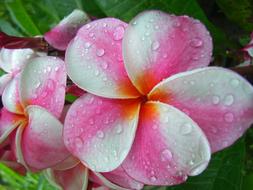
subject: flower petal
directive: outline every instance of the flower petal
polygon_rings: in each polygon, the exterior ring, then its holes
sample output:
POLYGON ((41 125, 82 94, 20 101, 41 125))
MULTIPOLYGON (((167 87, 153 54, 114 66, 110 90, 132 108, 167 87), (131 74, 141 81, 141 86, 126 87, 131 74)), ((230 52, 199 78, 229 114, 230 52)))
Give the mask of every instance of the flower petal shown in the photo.
POLYGON ((53 166, 67 158, 69 156, 69 152, 66 149, 63 142, 62 135, 63 126, 53 115, 43 108, 38 106, 28 106, 26 109, 29 119, 28 125, 25 129, 23 133, 22 140, 22 150, 26 163, 31 167, 37 169, 44 169, 53 166))
POLYGON ((0 51, 0 68, 2 68, 5 72, 14 74, 20 71, 28 61, 31 58, 36 56, 36 53, 31 49, 8 49, 2 48, 0 51))
POLYGON ((130 81, 125 70, 122 58, 122 40, 127 24, 117 19, 111 18, 107 18, 94 21, 84 26, 78 31, 77 35, 67 48, 66 55, 67 72, 69 76, 77 86, 93 94, 100 96, 112 98, 129 98, 136 97, 140 95, 130 81))
POLYGON ((7 85, 10 81, 12 79, 12 75, 10 74, 5 74, 1 76, 0 77, 0 94, 1 96, 3 92, 7 85))
POLYGON ((93 171, 104 172, 110 171, 118 167, 123 161, 127 155, 131 147, 134 138, 138 120, 139 109, 140 103, 136 100, 117 100, 105 99, 88 94, 85 94, 74 102, 70 108, 67 114, 64 126, 64 141, 66 146, 71 153, 78 158, 93 171))
MULTIPOLYGON (((144 185, 141 183, 135 180, 128 175, 121 166, 116 169, 110 172, 102 173, 100 174, 102 175, 108 180, 113 183, 125 188, 130 189, 142 189, 144 185)), ((106 186, 106 183, 105 184, 106 186)))
POLYGON ((22 103, 25 107, 29 105, 38 105, 45 108, 56 116, 60 116, 62 110, 64 105, 64 101, 66 84, 66 78, 65 64, 61 59, 54 57, 44 56, 46 57, 40 57, 32 59, 26 66, 21 74, 20 87, 20 98, 22 103))
POLYGON ((207 167, 211 154, 209 144, 207 139, 202 131, 195 122, 182 112, 172 106, 158 102, 146 102, 141 108, 138 128, 136 132, 136 136, 131 150, 124 162, 123 162, 122 166, 129 176, 145 184, 156 185, 172 185, 182 183, 187 179, 187 174, 192 176, 197 175, 203 171, 207 167))
MULTIPOLYGON (((89 181, 90 180, 96 184, 97 185, 101 185, 101 187, 107 187, 110 189, 123 190, 129 190, 125 188, 113 183, 105 178, 101 173, 93 172, 90 171, 89 177, 89 181)), ((98 188, 99 190, 101 189, 99 188, 98 188)), ((101 188, 103 189, 105 188, 101 188)))
POLYGON ((0 144, 2 144, 7 138, 10 134, 11 133, 24 121, 24 117, 11 113, 7 110, 4 108, 2 108, 0 115, 0 144))
POLYGON ((80 162, 79 160, 71 155, 72 156, 70 156, 58 164, 53 167, 52 169, 57 170, 67 170, 72 168, 78 165, 80 162))
POLYGON ((19 89, 20 79, 20 75, 18 75, 10 81, 5 88, 5 89, 2 95, 2 102, 4 107, 9 111, 13 113, 19 114, 23 114, 24 112, 23 106, 22 106, 20 102, 19 89))
POLYGON ((73 12, 66 17, 56 26, 51 30, 44 35, 45 40, 51 45, 55 48, 60 50, 64 50, 66 49, 68 44, 75 36, 79 28, 85 24, 90 21, 90 20, 87 14, 84 12, 80 10, 74 10, 73 12))
POLYGON ((228 146, 235 142, 253 122, 253 87, 243 78, 237 74, 229 70, 216 67, 210 67, 208 68, 198 69, 176 75, 158 84, 150 93, 149 98, 153 100, 158 100, 174 106, 186 113, 200 126, 205 133, 211 145, 212 152, 215 152, 228 146))
POLYGON ((131 21, 125 33, 123 43, 123 51, 125 66, 131 80, 138 90, 144 94, 147 94, 152 88, 154 86, 163 79, 180 72, 190 70, 208 65, 211 59, 212 45, 212 41, 208 31, 202 23, 187 16, 174 16, 158 11, 147 11, 140 14, 131 21))
POLYGON ((46 176, 52 184, 56 186, 60 186, 65 190, 86 190, 88 185, 88 169, 84 166, 82 164, 78 164, 78 165, 70 169, 66 170, 60 171, 49 169, 46 172, 46 176))

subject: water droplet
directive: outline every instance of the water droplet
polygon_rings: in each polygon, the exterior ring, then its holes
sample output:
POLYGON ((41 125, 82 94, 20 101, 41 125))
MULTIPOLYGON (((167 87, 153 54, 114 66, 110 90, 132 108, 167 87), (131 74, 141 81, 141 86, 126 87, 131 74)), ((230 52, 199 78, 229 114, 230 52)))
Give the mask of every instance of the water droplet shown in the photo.
POLYGON ((237 79, 232 79, 230 82, 230 83, 233 87, 237 87, 239 85, 240 81, 237 79))
POLYGON ((152 181, 150 182, 154 182, 158 179, 157 178, 156 176, 151 176, 150 180, 152 181))
POLYGON ((35 87, 36 89, 40 87, 41 83, 39 80, 35 85, 35 87))
POLYGON ((157 26, 156 24, 155 29, 158 30, 159 28, 158 24, 157 26))
POLYGON ((122 39, 124 35, 125 29, 123 26, 117 26, 114 33, 113 34, 114 41, 115 39, 117 41, 122 39))
POLYGON ((216 127, 212 127, 211 130, 213 133, 217 133, 218 131, 216 127))
POLYGON ((219 96, 215 95, 212 97, 212 103, 216 105, 217 104, 221 101, 220 100, 219 96))
POLYGON ((233 95, 227 95, 224 100, 224 105, 229 106, 233 104, 234 100, 234 99, 233 95))
POLYGON ((170 150, 166 149, 162 151, 161 156, 161 161, 166 161, 171 159, 173 155, 172 154, 170 150))
POLYGON ((191 160, 187 163, 191 166, 194 165, 194 161, 192 160, 191 160))
POLYGON ((190 81, 190 84, 193 85, 195 84, 195 81, 191 80, 193 81, 190 81))
POLYGON ((47 86, 49 90, 53 90, 54 88, 54 81, 50 79, 47 81, 47 86))
POLYGON ((107 69, 108 68, 108 64, 105 62, 104 61, 101 65, 103 69, 107 69))
POLYGON ((107 24, 105 23, 103 23, 103 27, 107 27, 107 24))
POLYGON ((91 28, 91 26, 92 25, 88 24, 84 27, 87 29, 91 28))
POLYGON ((227 122, 232 122, 234 120, 234 116, 233 113, 229 112, 225 114, 224 115, 224 120, 227 122))
POLYGON ((154 50, 154 51, 158 49, 159 49, 160 45, 161 44, 157 41, 154 41, 151 45, 152 50, 154 50))
POLYGON ((105 53, 104 49, 97 49, 96 54, 96 55, 100 57, 104 55, 105 53))
POLYGON ((94 124, 94 119, 92 118, 89 119, 89 124, 92 125, 94 124))
POLYGON ((194 47, 201 47, 203 45, 203 41, 199 38, 195 37, 197 38, 192 39, 190 43, 191 46, 194 47))
POLYGON ((157 124, 153 124, 152 127, 154 130, 158 128, 158 125, 157 124))
POLYGON ((179 21, 178 22, 177 20, 173 22, 173 26, 175 27, 179 27, 181 25, 179 21))
POLYGON ((86 48, 87 49, 91 47, 91 43, 87 42, 84 44, 85 49, 86 48))
POLYGON ((199 174, 199 173, 203 171, 204 168, 205 170, 207 163, 205 162, 201 162, 203 163, 200 163, 196 165, 192 168, 191 169, 189 172, 190 175, 194 176, 199 174))
POLYGON ((116 134, 121 134, 123 132, 123 128, 122 125, 119 124, 116 129, 116 134))
POLYGON ((94 37, 96 35, 93 33, 89 33, 89 37, 94 37))
POLYGON ((98 71, 100 70, 95 70, 94 72, 95 76, 98 76, 100 72, 98 71))
POLYGON ((97 130, 97 137, 102 139, 103 137, 104 139, 104 135, 103 131, 99 130, 98 132, 97 130))
POLYGON ((147 32, 146 31, 145 36, 149 36, 150 34, 151 33, 147 32))
POLYGON ((75 138, 75 145, 78 147, 76 148, 81 148, 83 146, 83 142, 81 138, 80 137, 76 137, 78 138, 75 138))
POLYGON ((137 25, 137 21, 134 21, 133 23, 132 21, 132 25, 137 25))
POLYGON ((191 133, 193 125, 192 127, 192 124, 188 123, 186 123, 182 125, 180 130, 181 134, 186 135, 190 133, 191 133))

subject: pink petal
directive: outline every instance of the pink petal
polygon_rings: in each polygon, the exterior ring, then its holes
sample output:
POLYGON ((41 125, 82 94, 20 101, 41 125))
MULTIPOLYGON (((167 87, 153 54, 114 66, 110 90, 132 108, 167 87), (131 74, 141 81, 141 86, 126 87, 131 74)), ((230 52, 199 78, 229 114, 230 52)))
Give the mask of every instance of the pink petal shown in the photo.
POLYGON ((146 94, 158 83, 163 79, 180 72, 190 70, 208 65, 210 61, 212 49, 212 41, 208 31, 203 24, 196 20, 187 16, 174 16, 158 11, 147 11, 140 14, 131 21, 124 36, 123 45, 123 52, 126 69, 131 80, 141 93, 146 94))
POLYGON ((20 75, 18 75, 10 81, 5 88, 5 89, 2 95, 2 102, 4 107, 9 111, 13 113, 19 114, 23 114, 24 113, 24 109, 20 102, 19 89, 20 79, 20 75))
POLYGON ((78 158, 93 171, 104 172, 110 171, 118 167, 123 161, 127 155, 131 147, 134 138, 137 125, 139 109, 140 103, 136 100, 114 100, 101 98, 87 93, 75 101, 70 108, 65 119, 64 130, 64 141, 66 146, 71 153, 78 158))
POLYGON ((207 139, 202 131, 195 122, 182 112, 172 106, 158 102, 146 102, 141 108, 138 128, 136 132, 136 136, 131 150, 124 162, 123 162, 122 166, 129 176, 145 184, 156 185, 172 185, 182 183, 187 179, 187 174, 192 176, 197 175, 203 171, 207 167, 211 154, 209 144, 207 139))
POLYGON ((72 168, 78 165, 80 162, 79 160, 71 155, 72 156, 70 156, 64 160, 53 167, 52 169, 57 170, 67 170, 72 168))
POLYGON ((108 180, 113 183, 125 188, 130 189, 142 189, 144 185, 141 183, 135 180, 128 175, 121 166, 116 169, 110 172, 102 173, 101 174, 108 180))
POLYGON ((95 183, 95 184, 99 186, 100 185, 101 185, 100 188, 96 188, 94 187, 95 190, 100 189, 98 190, 102 189, 103 190, 106 186, 107 187, 110 189, 125 190, 129 190, 125 188, 113 183, 106 178, 100 173, 90 171, 89 176, 89 180, 90 180, 95 183), (104 188, 102 188, 103 186, 104 188))
POLYGON ((107 18, 94 21, 84 26, 78 31, 77 35, 67 48, 66 55, 67 73, 76 85, 85 90, 96 95, 112 98, 126 98, 139 96, 139 94, 129 79, 125 70, 122 57, 122 40, 127 24, 119 20, 112 18, 107 18))
POLYGON ((23 133, 22 140, 22 150, 26 163, 31 167, 37 169, 42 169, 47 168, 53 166, 67 158, 69 154, 65 147, 63 142, 62 135, 63 125, 50 113, 43 108, 38 106, 28 106, 26 110, 29 117, 28 125, 25 129, 23 133))
POLYGON ((0 144, 2 144, 13 131, 23 122, 25 122, 25 117, 11 113, 4 108, 3 107, 0 113, 0 144))
POLYGON ((36 53, 31 49, 8 49, 2 48, 0 51, 0 68, 2 68, 5 72, 14 74, 20 71, 28 61, 31 58, 36 56, 36 53))
POLYGON ((189 115, 202 129, 205 133, 211 145, 212 152, 215 152, 229 146, 237 140, 253 122, 253 88, 246 80, 232 71, 216 67, 209 67, 179 74, 167 79, 156 86, 151 92, 149 96, 150 99, 165 102, 176 107, 189 115))
POLYGON ((54 57, 44 56, 46 57, 40 57, 32 59, 26 66, 21 74, 20 90, 21 100, 22 103, 25 107, 29 105, 38 105, 45 108, 56 116, 60 116, 62 110, 64 105, 65 90, 66 84, 66 78, 65 64, 61 59, 54 57))
POLYGON ((3 92, 7 85, 10 81, 12 79, 12 75, 10 74, 5 74, 1 76, 0 77, 0 94, 1 96, 3 92))
POLYGON ((66 17, 56 26, 51 30, 44 35, 45 40, 52 46, 57 49, 61 50, 65 50, 70 41, 74 38, 79 28, 90 21, 90 20, 88 16, 85 12, 78 10, 74 10, 71 14, 66 17))
POLYGON ((82 164, 78 164, 77 166, 67 170, 61 171, 53 170, 49 169, 47 176, 47 178, 51 178, 50 181, 63 188, 63 190, 84 190, 87 188, 88 182, 88 169, 84 166, 82 164))
POLYGON ((27 171, 30 171, 30 169, 27 164, 25 160, 24 161, 24 157, 23 152, 21 147, 22 145, 22 139, 24 130, 27 125, 25 124, 20 125, 17 129, 15 135, 15 139, 10 143, 12 143, 11 146, 12 146, 15 153, 15 157, 17 158, 17 162, 21 164, 25 167, 27 171))

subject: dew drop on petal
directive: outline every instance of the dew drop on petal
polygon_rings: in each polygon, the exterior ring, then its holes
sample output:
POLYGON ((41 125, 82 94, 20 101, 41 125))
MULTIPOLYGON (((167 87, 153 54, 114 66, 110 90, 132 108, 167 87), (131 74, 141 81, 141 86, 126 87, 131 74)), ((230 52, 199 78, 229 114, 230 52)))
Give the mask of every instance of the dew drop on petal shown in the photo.
POLYGON ((117 26, 114 33, 113 34, 113 39, 117 41, 122 39, 124 35, 125 29, 123 26, 117 26))
POLYGON ((96 55, 100 57, 104 55, 105 53, 104 49, 97 49, 96 54, 96 55))
POLYGON ((104 139, 104 135, 103 131, 99 130, 98 132, 97 130, 97 137, 102 139, 103 137, 104 139))
POLYGON ((116 134, 121 134, 123 131, 123 129, 122 125, 118 125, 116 129, 116 134))
POLYGON ((166 149, 162 151, 161 156, 161 161, 166 161, 171 159, 173 155, 172 154, 170 150, 166 149))
POLYGON ((195 37, 197 38, 192 39, 190 43, 191 46, 194 47, 201 47, 203 45, 203 41, 199 38, 195 37))
POLYGON ((156 51, 158 48, 159 50, 160 44, 158 41, 154 41, 153 43, 152 41, 151 47, 153 51, 156 51))
POLYGON ((224 115, 224 119, 225 121, 231 123, 229 122, 233 122, 234 118, 234 117, 233 113, 229 112, 225 114, 224 115))
POLYGON ((233 104, 234 103, 234 99, 233 95, 227 95, 224 100, 224 105, 229 106, 233 104))
POLYGON ((181 25, 179 21, 178 22, 177 20, 173 22, 173 26, 175 27, 179 27, 181 25))
POLYGON ((81 138, 80 137, 76 137, 78 138, 75 138, 75 146, 77 146, 77 148, 81 148, 83 146, 83 142, 81 138))
POLYGON ((237 79, 232 79, 230 82, 230 83, 233 87, 237 87, 239 85, 240 81, 237 79))
POLYGON ((182 125, 180 131, 182 135, 186 135, 192 132, 192 125, 190 123, 186 123, 182 125))
POLYGON ((105 62, 104 61, 101 65, 103 69, 107 69, 108 68, 108 64, 105 62))
POLYGON ((151 176, 150 178, 151 182, 155 182, 157 179, 157 177, 155 176, 151 176))
POLYGON ((220 100, 219 96, 215 95, 212 97, 212 103, 216 105, 217 104, 221 101, 220 100))
POLYGON ((87 49, 91 47, 91 43, 87 42, 84 44, 85 49, 86 48, 87 49))

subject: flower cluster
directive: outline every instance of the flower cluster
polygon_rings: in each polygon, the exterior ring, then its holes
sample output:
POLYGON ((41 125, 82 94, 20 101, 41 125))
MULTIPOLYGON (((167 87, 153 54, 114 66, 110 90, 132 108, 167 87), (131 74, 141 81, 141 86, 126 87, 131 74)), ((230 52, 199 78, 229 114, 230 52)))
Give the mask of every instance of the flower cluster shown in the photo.
POLYGON ((0 79, 0 91, 3 105, 0 121, 0 159, 21 173, 28 171, 43 171, 50 182, 56 186, 67 190, 92 189, 142 189, 144 185, 175 185, 185 182, 189 176, 196 176, 206 169, 212 154, 233 144, 253 124, 253 87, 241 76, 227 69, 216 67, 207 67, 210 62, 212 53, 212 40, 208 31, 202 23, 190 17, 170 15, 159 11, 146 11, 136 16, 129 24, 114 18, 107 18, 91 21, 84 12, 76 10, 44 35, 44 39, 54 48, 65 52, 63 57, 50 56, 32 49, 2 49, 0 53, 0 68, 6 72, 0 79), (71 105, 64 100, 66 92, 76 95, 78 99, 71 105))

